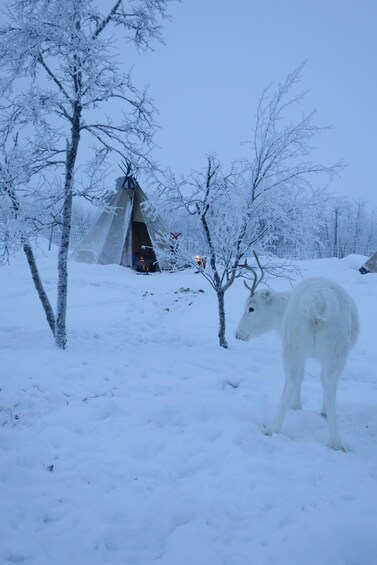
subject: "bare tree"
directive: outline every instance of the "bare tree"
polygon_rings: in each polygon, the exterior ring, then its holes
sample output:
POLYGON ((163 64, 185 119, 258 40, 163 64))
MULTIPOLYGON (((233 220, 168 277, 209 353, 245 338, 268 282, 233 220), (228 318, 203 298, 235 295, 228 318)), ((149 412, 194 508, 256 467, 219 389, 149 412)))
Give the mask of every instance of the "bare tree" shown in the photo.
MULTIPOLYGON (((25 213, 25 208, 22 195, 18 196, 16 187, 28 181, 32 173, 30 166, 30 156, 19 150, 16 137, 8 152, 3 145, 0 154, 0 211, 1 215, 0 222, 0 263, 9 260, 9 248, 21 245, 27 259, 35 287, 45 312, 46 318, 53 335, 55 335, 55 326, 56 322, 54 312, 42 283, 33 251, 29 241, 36 231, 36 222, 38 222, 38 214, 35 208, 25 213)), ((33 155, 36 159, 31 163, 34 168, 39 165, 37 155, 33 155)))
MULTIPOLYGON (((75 193, 91 199, 93 184, 79 189, 75 186, 75 172, 80 147, 85 139, 84 144, 94 143, 94 162, 100 167, 111 151, 139 166, 151 166, 149 155, 155 126, 153 106, 145 90, 139 91, 132 82, 131 75, 120 72, 118 55, 114 48, 114 41, 109 32, 111 27, 120 28, 126 40, 138 49, 149 49, 154 40, 161 41, 160 19, 166 17, 168 0, 114 0, 107 13, 103 14, 92 0, 37 0, 31 1, 17 0, 8 6, 8 23, 0 28, 0 63, 3 78, 0 82, 1 111, 0 130, 16 132, 20 147, 31 145, 33 149, 28 157, 30 166, 35 152, 41 160, 39 170, 31 169, 26 188, 34 193, 41 193, 41 186, 48 188, 54 217, 61 223, 61 238, 58 261, 58 284, 55 331, 56 344, 60 348, 66 348, 66 322, 68 283, 68 270, 67 263, 71 228, 72 200, 75 193), (110 104, 121 103, 123 115, 116 121, 110 118, 111 112, 110 104), (48 171, 56 173, 53 178, 44 176, 48 171), (34 177, 34 187, 29 183, 34 177)), ((3 136, 0 145, 7 143, 3 136)), ((14 191, 20 185, 13 184, 14 191)))
POLYGON ((271 93, 271 87, 266 88, 260 100, 257 109, 253 140, 246 142, 251 145, 252 153, 249 163, 249 167, 251 178, 251 197, 252 201, 259 199, 271 192, 281 189, 285 191, 289 188, 295 187, 301 190, 311 187, 313 177, 326 174, 331 180, 346 164, 341 160, 329 166, 311 161, 312 145, 313 140, 330 127, 320 127, 314 123, 315 111, 304 113, 297 117, 297 111, 305 100, 306 92, 302 91, 295 95, 290 93, 300 83, 304 63, 288 76, 284 82, 278 85, 277 89, 271 93))
POLYGON ((238 236, 237 224, 232 222, 235 200, 230 194, 235 190, 239 172, 234 165, 231 171, 225 175, 213 157, 209 157, 205 175, 196 174, 192 177, 191 182, 195 189, 186 205, 188 212, 196 217, 199 228, 198 232, 201 236, 198 242, 203 258, 196 265, 200 272, 216 292, 218 304, 219 322, 218 336, 220 345, 225 348, 229 347, 225 336, 226 330, 225 305, 225 293, 233 283, 237 275, 237 270, 239 263, 245 252, 242 239, 238 236))
POLYGON ((325 209, 321 211, 324 223, 324 227, 322 235, 323 246, 327 251, 327 256, 342 257, 346 255, 355 253, 369 255, 372 253, 376 246, 373 240, 370 236, 373 232, 375 224, 375 210, 368 210, 364 202, 350 200, 333 195, 325 209))
MULTIPOLYGON (((185 213, 189 220, 189 230, 183 230, 178 252, 186 265, 191 264, 208 282, 216 293, 219 319, 218 332, 219 345, 227 349, 226 328, 225 294, 237 277, 250 277, 250 266, 244 260, 250 256, 255 263, 254 245, 260 248, 260 240, 272 228, 267 218, 262 228, 258 222, 262 218, 258 205, 251 211, 248 186, 244 177, 245 170, 244 163, 234 162, 226 173, 215 158, 211 155, 204 170, 192 172, 188 178, 177 181, 172 174, 164 184, 159 183, 156 197, 151 199, 160 210, 168 208, 183 217, 185 213), (254 232, 248 230, 247 220, 254 221, 258 227, 254 232), (161 206, 162 193, 167 197, 161 206)), ((267 274, 277 274, 288 273, 289 268, 270 260, 265 270, 267 274)), ((168 248, 164 239, 164 247, 168 248)))
MULTIPOLYGON (((342 161, 330 166, 310 161, 311 141, 324 130, 314 124, 314 112, 295 117, 295 107, 303 102, 306 93, 295 95, 290 93, 300 81, 301 65, 271 95, 269 88, 265 91, 258 105, 250 160, 233 162, 226 173, 214 157, 210 157, 205 171, 195 171, 187 178, 178 181, 171 174, 165 182, 165 190, 172 209, 184 209, 188 215, 197 220, 193 228, 182 243, 181 250, 186 246, 187 254, 192 257, 196 246, 207 259, 206 266, 199 266, 199 270, 217 293, 219 316, 219 342, 222 347, 228 347, 225 335, 225 314, 224 295, 237 277, 245 275, 242 266, 254 249, 262 255, 279 234, 293 240, 300 235, 295 217, 297 209, 297 196, 311 187, 313 177, 325 175, 330 178, 343 167, 342 161)), ((270 268, 265 265, 265 271, 276 271, 276 265, 270 268)))

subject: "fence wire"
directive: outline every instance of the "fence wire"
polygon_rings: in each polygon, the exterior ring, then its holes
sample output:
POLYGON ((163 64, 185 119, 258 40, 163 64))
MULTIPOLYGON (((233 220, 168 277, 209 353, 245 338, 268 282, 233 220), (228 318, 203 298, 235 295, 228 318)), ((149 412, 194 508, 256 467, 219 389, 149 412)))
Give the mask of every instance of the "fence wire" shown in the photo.
MULTIPOLYGON (((376 250, 376 246, 370 245, 360 245, 349 243, 340 245, 320 244, 303 248, 301 245, 285 244, 269 245, 265 250, 280 258, 287 259, 307 260, 312 259, 336 257, 337 258, 342 258, 348 255, 355 254, 370 257, 376 250)), ((71 227, 70 248, 74 249, 78 243, 82 240, 89 230, 88 226, 75 225, 71 227)), ((61 234, 60 228, 56 226, 43 232, 43 236, 48 240, 50 244, 59 245, 61 234)))

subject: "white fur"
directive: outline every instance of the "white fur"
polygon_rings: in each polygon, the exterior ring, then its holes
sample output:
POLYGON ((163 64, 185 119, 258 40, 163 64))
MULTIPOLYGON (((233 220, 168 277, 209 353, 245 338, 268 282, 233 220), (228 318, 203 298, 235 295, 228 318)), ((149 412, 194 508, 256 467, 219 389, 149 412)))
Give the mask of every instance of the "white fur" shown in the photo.
POLYGON ((247 299, 245 310, 236 331, 235 337, 245 341, 271 330, 276 330, 281 334, 283 343, 283 356, 285 371, 285 384, 281 400, 273 422, 267 433, 270 434, 279 432, 288 408, 301 409, 301 385, 304 374, 305 358, 312 357, 321 363, 321 380, 323 387, 323 402, 321 414, 328 419, 329 429, 329 446, 335 449, 344 449, 338 430, 336 414, 336 390, 338 378, 346 362, 347 356, 357 339, 359 330, 359 320, 357 308, 353 300, 341 286, 325 278, 311 278, 301 281, 292 292, 282 293, 268 290, 256 292, 247 299), (254 311, 248 312, 251 307, 254 311))

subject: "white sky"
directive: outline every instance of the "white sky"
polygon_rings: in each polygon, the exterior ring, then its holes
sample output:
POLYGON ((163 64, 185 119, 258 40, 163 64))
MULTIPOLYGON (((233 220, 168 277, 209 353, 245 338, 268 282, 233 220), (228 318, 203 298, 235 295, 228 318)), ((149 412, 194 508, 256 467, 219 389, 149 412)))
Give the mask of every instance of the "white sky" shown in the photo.
POLYGON ((156 138, 161 149, 157 155, 163 164, 168 164, 177 172, 186 172, 191 168, 199 168, 205 165, 205 155, 215 151, 221 160, 227 161, 245 154, 246 148, 240 146, 240 141, 250 139, 257 100, 266 85, 280 82, 303 61, 308 60, 303 75, 302 87, 309 90, 305 105, 306 110, 317 110, 317 122, 321 125, 332 125, 334 130, 324 133, 318 142, 320 160, 329 164, 343 158, 349 166, 330 187, 337 193, 347 197, 365 200, 377 206, 376 170, 375 165, 377 144, 375 134, 377 130, 376 104, 377 2, 373 0, 185 0, 180 4, 173 4, 171 10, 174 19, 165 25, 166 47, 157 47, 155 52, 142 57, 135 66, 134 77, 139 81, 150 83, 151 93, 160 112, 159 119, 162 130, 156 138))

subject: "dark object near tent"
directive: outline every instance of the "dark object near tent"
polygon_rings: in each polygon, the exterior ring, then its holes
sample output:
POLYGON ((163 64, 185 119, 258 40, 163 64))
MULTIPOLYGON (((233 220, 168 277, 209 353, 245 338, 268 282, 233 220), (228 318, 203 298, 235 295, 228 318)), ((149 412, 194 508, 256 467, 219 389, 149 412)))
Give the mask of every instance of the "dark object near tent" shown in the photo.
POLYGON ((377 273, 377 252, 375 252, 368 260, 359 270, 360 273, 363 274, 373 273, 377 273))
POLYGON ((80 262, 107 264, 120 264, 124 266, 131 267, 138 271, 147 273, 162 269, 169 269, 171 265, 165 252, 169 250, 169 245, 161 242, 161 235, 169 232, 161 219, 147 210, 143 205, 148 199, 133 176, 129 175, 118 179, 117 184, 118 190, 109 205, 110 210, 103 211, 88 233, 74 250, 72 258, 80 262))

